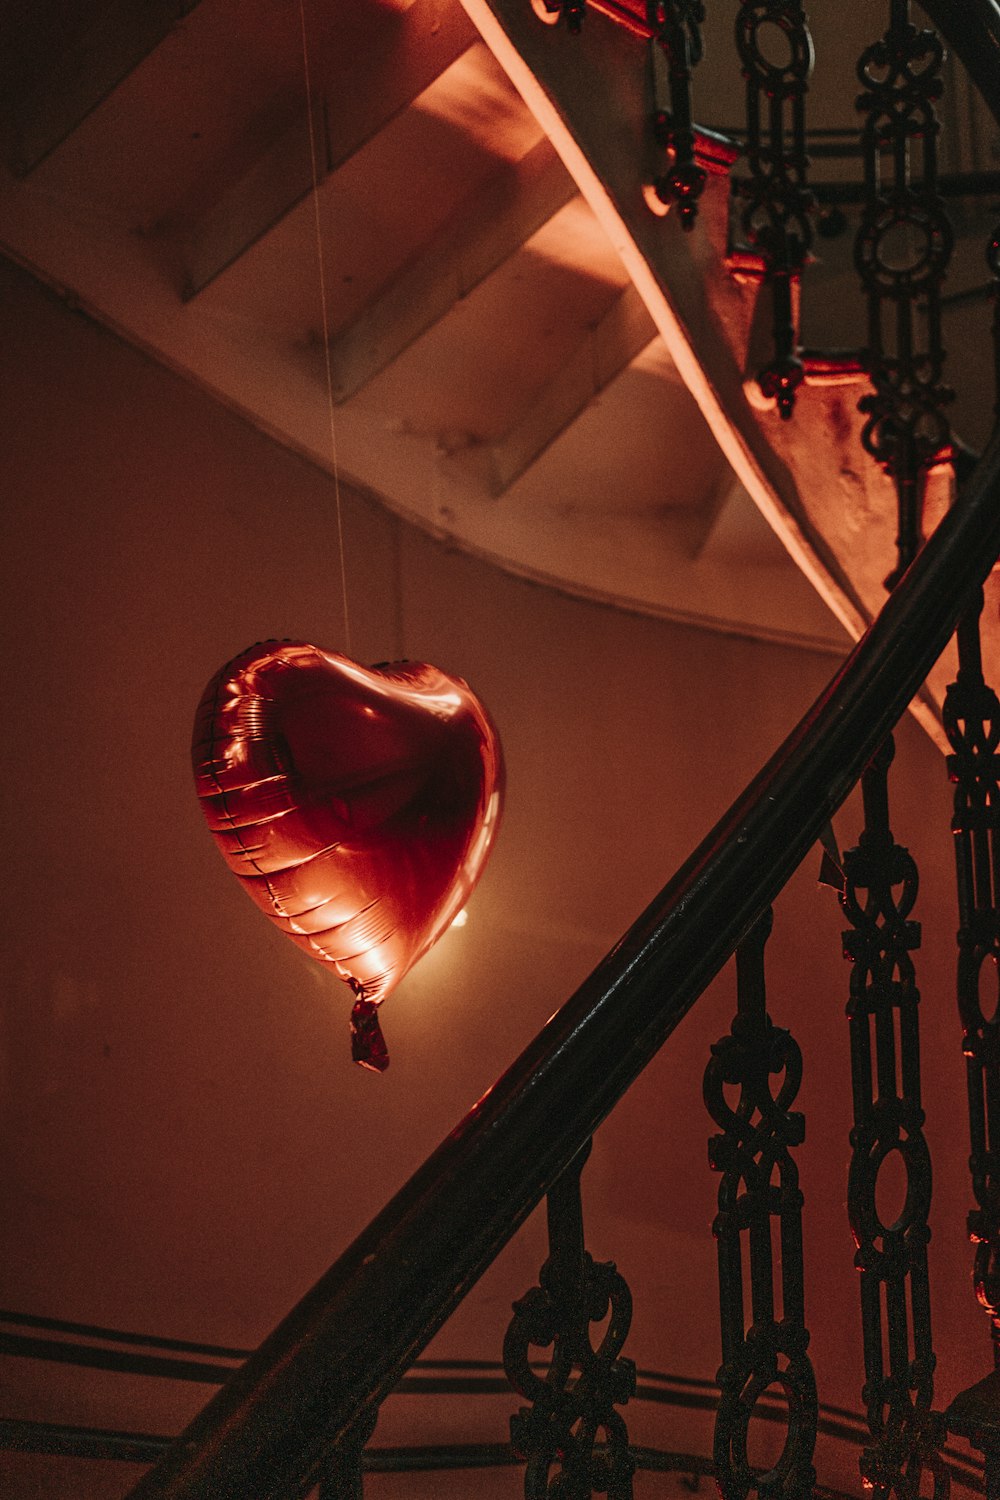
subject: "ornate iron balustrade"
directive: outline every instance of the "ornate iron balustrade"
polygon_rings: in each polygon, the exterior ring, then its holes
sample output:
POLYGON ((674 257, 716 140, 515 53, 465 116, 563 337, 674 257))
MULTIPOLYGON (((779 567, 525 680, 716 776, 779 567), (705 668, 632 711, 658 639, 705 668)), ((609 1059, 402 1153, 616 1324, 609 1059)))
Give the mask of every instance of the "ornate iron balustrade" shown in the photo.
POLYGON ((137 1500, 216 1500, 303 1495, 337 1447, 378 1405, 540 1199, 556 1185, 594 1131, 768 907, 854 785, 936 659, 1000 550, 1000 438, 995 438, 963 493, 962 503, 946 516, 888 602, 882 614, 787 741, 653 903, 515 1063, 210 1404, 133 1493, 137 1500))
MULTIPOLYGON (((612 1264, 596 1265, 584 1248, 580 1174, 590 1137, 731 955, 739 954, 739 1014, 710 1065, 706 1093, 722 1133, 714 1142, 714 1165, 723 1175, 717 1233, 723 1277, 723 1395, 716 1468, 726 1496, 806 1494, 811 1488, 816 1401, 803 1314, 798 1181, 790 1150, 801 1138, 800 1117, 790 1110, 800 1065, 794 1041, 770 1022, 763 987, 763 952, 770 904, 860 778, 868 817, 859 847, 845 859, 855 1090, 851 1207, 862 1279, 871 1446, 865 1456, 865 1480, 880 1495, 916 1493, 923 1470, 943 1492, 942 1423, 933 1409, 925 1260, 927 1195, 910 951, 917 938, 907 914, 913 876, 889 829, 882 746, 1000 554, 1000 435, 995 437, 955 507, 918 555, 920 476, 947 444, 938 327, 925 357, 912 354, 913 269, 891 276, 878 247, 898 222, 926 234, 930 308, 935 317, 949 238, 940 218, 930 110, 940 50, 909 24, 906 0, 892 0, 887 35, 866 54, 868 199, 857 256, 870 298, 869 450, 895 477, 900 498, 899 587, 875 623, 790 738, 636 923, 509 1070, 134 1489, 135 1500, 286 1500, 319 1485, 326 1500, 361 1494, 361 1454, 381 1402, 535 1206, 548 1197, 551 1251, 536 1288, 517 1304, 506 1347, 508 1374, 531 1404, 514 1420, 514 1446, 526 1455, 529 1496, 584 1500, 595 1491, 628 1500, 633 1462, 620 1411, 635 1389, 635 1373, 621 1351, 631 1312, 628 1290, 612 1264), (760 1394, 776 1381, 787 1389, 795 1415, 781 1460, 765 1475, 745 1463, 745 1424, 760 1394), (891 1150, 904 1153, 912 1191, 899 1222, 884 1226, 874 1210, 874 1176, 891 1150), (909 365, 887 350, 879 325, 886 302, 896 310, 909 365), (780 1327, 770 1235, 777 1218, 784 1255, 780 1327), (920 191, 915 191, 905 158, 912 139, 925 151, 920 191), (752 1325, 742 1301, 742 1234, 748 1234, 752 1325), (898 166, 895 181, 882 192, 877 158, 888 151, 898 166), (548 1376, 539 1378, 529 1351, 552 1347, 548 1376), (724 1103, 723 1084, 739 1084, 745 1100, 734 1113, 724 1103), (609 1329, 594 1348, 588 1327, 610 1315, 609 1329), (900 1092, 890 1091, 899 1025, 900 1092), (784 1070, 786 1085, 772 1098, 767 1075, 784 1070), (892 84, 915 94, 900 114, 892 84), (904 909, 890 894, 902 881, 904 909)), ((759 379, 787 418, 800 377, 791 286, 805 263, 810 233, 802 100, 812 55, 801 5, 790 0, 743 0, 739 13, 749 112, 745 230, 758 247, 774 294, 775 358, 759 379), (791 39, 791 63, 773 67, 757 47, 756 26, 767 22, 791 39)), ((699 190, 689 95, 701 7, 600 0, 598 5, 654 41, 671 63, 672 104, 657 128, 671 159, 656 192, 692 222, 699 190)), ((992 707, 980 696, 982 731, 955 730, 964 970, 994 953, 995 897, 981 899, 987 821, 977 802, 994 770, 992 707)), ((983 1300, 994 1318, 995 1203, 982 1100, 995 1085, 992 1037, 964 974, 963 991, 973 1108, 974 1185, 983 1300)), ((1000 118, 1000 9, 989 0, 927 0, 925 7, 946 34, 960 38, 962 55, 1000 118)), ((997 1489, 997 1465, 974 1401, 951 1422, 987 1449, 987 1485, 997 1489)), ((586 0, 541 0, 574 31, 585 22, 586 0)), ((966 623, 963 668, 967 683, 974 666, 966 623)))
POLYGON ((945 1433, 939 1415, 932 1410, 935 1360, 932 1344, 927 1248, 930 1237, 931 1161, 922 1127, 917 989, 912 954, 920 945, 920 926, 912 917, 918 886, 917 867, 909 851, 895 842, 890 826, 888 774, 895 750, 891 738, 883 743, 861 777, 865 824, 857 847, 845 852, 843 906, 851 926, 844 936, 844 952, 853 964, 848 1005, 854 1105, 848 1207, 857 1249, 855 1260, 860 1276, 866 1402, 872 1441, 862 1457, 862 1478, 879 1500, 920 1491, 923 1474, 931 1475, 934 1496, 947 1495, 947 1474, 938 1454, 945 1433), (893 1219, 878 1202, 877 1182, 887 1159, 895 1153, 901 1158, 906 1180, 905 1198, 893 1219))
POLYGON ((710 1140, 709 1164, 722 1174, 718 1213, 713 1228, 718 1246, 723 1362, 717 1379, 722 1393, 715 1431, 715 1474, 723 1500, 744 1500, 752 1490, 762 1495, 812 1493, 816 1477, 813 1461, 818 1417, 815 1375, 807 1352, 809 1336, 805 1321, 801 1210, 803 1199, 792 1149, 804 1140, 804 1117, 792 1108, 802 1077, 802 1053, 789 1031, 775 1026, 767 1010, 763 955, 773 922, 768 908, 736 951, 738 1008, 730 1033, 714 1045, 704 1080, 705 1105, 723 1132, 710 1140), (786 1441, 772 1470, 759 1474, 749 1459, 748 1432, 766 1393, 776 1387, 787 1397, 786 1441), (750 1308, 744 1306, 744 1253, 750 1289, 750 1308), (776 1266, 771 1221, 775 1219, 780 1253, 776 1266), (725 1087, 739 1088, 739 1097, 730 1105, 725 1087))
MULTIPOLYGON (((531 1402, 512 1423, 514 1446, 527 1459, 526 1494, 585 1500, 595 1491, 628 1500, 633 1466, 620 1407, 634 1391, 634 1372, 620 1354, 631 1314, 629 1291, 612 1265, 597 1266, 585 1251, 579 1176, 590 1135, 731 953, 739 952, 740 1013, 709 1068, 705 1094, 724 1133, 714 1142, 714 1164, 723 1174, 717 1225, 723 1293, 723 1353, 716 1472, 727 1496, 806 1493, 811 1487, 817 1396, 806 1351, 797 1178, 788 1148, 801 1138, 800 1118, 788 1110, 800 1064, 794 1042, 770 1023, 763 988, 764 913, 806 849, 863 772, 869 823, 845 865, 845 904, 855 929, 851 937, 856 1123, 851 1205, 862 1276, 871 1447, 865 1458, 865 1480, 885 1496, 917 1485, 922 1468, 940 1478, 940 1420, 931 1410, 933 1358, 926 1305, 926 1194, 914 1189, 905 1224, 882 1226, 872 1205, 878 1167, 891 1149, 921 1154, 915 996, 907 968, 913 930, 889 899, 902 852, 889 835, 883 763, 868 764, 944 644, 1000 542, 987 499, 1000 474, 995 443, 962 505, 942 526, 829 691, 705 844, 520 1060, 197 1421, 135 1496, 298 1495, 320 1478, 324 1497, 360 1495, 361 1451, 381 1399, 534 1205, 549 1196, 550 1256, 533 1291, 516 1305, 504 1352, 511 1383, 531 1402), (761 1394, 776 1383, 788 1389, 791 1417, 784 1452, 772 1472, 757 1474, 746 1462, 746 1428, 761 1394), (881 1084, 895 1068, 892 1014, 900 1012, 903 1098, 883 1100, 881 1084), (780 1323, 776 1315, 770 1220, 777 1215, 783 1251, 780 1323), (748 1230, 752 1308, 743 1306, 741 1244, 748 1230), (872 1070, 868 1016, 875 1016, 880 1090, 871 1098, 872 1070), (544 1379, 531 1367, 530 1350, 549 1346, 553 1355, 544 1379), (726 1107, 722 1082, 741 1085, 747 1103, 726 1107), (595 1349, 587 1330, 610 1313, 610 1325, 595 1349), (883 1369, 882 1294, 887 1304, 889 1368, 883 1369), (767 1075, 785 1070, 786 1084, 772 1101, 767 1075), (966 540, 979 527, 979 559, 966 540)), ((933 114, 941 44, 910 24, 907 0, 891 0, 888 30, 864 55, 866 194, 856 256, 869 298, 868 450, 895 478, 900 508, 898 579, 918 552, 921 476, 946 445, 939 294, 949 244, 937 189, 933 114), (926 231, 928 250, 918 269, 930 316, 928 358, 913 353, 914 270, 885 263, 883 239, 898 226, 926 231), (897 347, 882 336, 884 308, 895 310, 897 347), (921 143, 923 169, 915 187, 910 162, 913 141, 921 143), (895 180, 883 184, 881 156, 894 162, 895 180)), ((803 103, 812 50, 800 4, 743 0, 736 25, 749 106, 743 224, 773 294, 775 356, 759 383, 788 418, 801 377, 791 286, 805 264, 811 233, 803 103), (783 33, 791 62, 771 64, 757 34, 765 25, 783 33)), ((704 175, 695 159, 690 85, 700 50, 700 6, 600 4, 649 37, 668 65, 671 104, 652 123, 669 163, 655 191, 691 227, 704 175)), ((583 0, 543 0, 575 32, 587 14, 583 0)))

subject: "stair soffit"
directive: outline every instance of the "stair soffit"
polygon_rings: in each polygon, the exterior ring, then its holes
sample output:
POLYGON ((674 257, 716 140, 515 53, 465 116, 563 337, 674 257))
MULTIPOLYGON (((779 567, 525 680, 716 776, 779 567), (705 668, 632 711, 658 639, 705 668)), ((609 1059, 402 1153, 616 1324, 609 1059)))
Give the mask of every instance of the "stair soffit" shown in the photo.
MULTIPOLYGON (((689 570, 725 469, 649 315, 635 310, 620 258, 497 64, 455 4, 334 7, 311 45, 314 123, 323 166, 319 192, 335 389, 341 369, 337 426, 341 474, 411 519, 516 571, 633 608, 832 649, 840 633, 794 573, 787 572, 785 609, 759 608, 732 554, 715 555, 712 587, 689 570), (374 55, 387 91, 373 107, 374 77, 354 81, 353 138, 326 107, 344 74, 334 59, 374 55), (422 326, 406 326, 413 299, 399 295, 416 286, 426 301, 422 326), (373 362, 371 329, 381 318, 388 349, 373 362), (528 180, 531 155, 544 166, 542 188, 528 180)), ((11 257, 63 289, 83 308, 246 415, 262 429, 329 468, 311 171, 302 196, 303 140, 308 142, 298 33, 289 38, 284 8, 254 0, 255 37, 234 67, 232 45, 246 28, 245 9, 227 0, 201 0, 23 178, 7 182, 0 235, 11 257), (302 139, 293 146, 295 91, 302 139)), ((783 562, 777 550, 770 562, 772 586, 783 562)))

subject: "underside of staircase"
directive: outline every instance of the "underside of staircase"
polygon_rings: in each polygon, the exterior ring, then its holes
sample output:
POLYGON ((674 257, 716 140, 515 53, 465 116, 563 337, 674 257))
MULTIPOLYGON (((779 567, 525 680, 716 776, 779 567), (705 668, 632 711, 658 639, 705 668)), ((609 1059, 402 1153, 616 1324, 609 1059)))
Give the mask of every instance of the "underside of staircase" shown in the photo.
MULTIPOLYGON (((189 921, 210 961, 176 982, 228 1007, 227 1045, 255 976, 222 901, 156 863, 177 829, 178 710, 159 686, 158 642, 171 611, 222 637, 260 599, 315 597, 318 621, 337 617, 334 536, 344 581, 343 620, 398 652, 445 623, 457 642, 499 567, 506 602, 467 642, 525 631, 527 646, 496 678, 508 698, 515 763, 548 767, 549 842, 514 805, 537 894, 512 859, 480 965, 503 974, 538 893, 567 879, 562 831, 607 813, 611 833, 587 861, 596 894, 547 933, 576 957, 617 928, 615 861, 635 861, 644 826, 621 833, 614 809, 652 819, 663 727, 635 728, 662 706, 664 643, 634 624, 664 626, 693 680, 707 636, 750 652, 741 713, 719 731, 741 687, 704 699, 704 725, 682 721, 694 681, 663 712, 673 715, 672 818, 700 800, 677 872, 532 1040, 406 1182, 408 1120, 398 1112, 389 1199, 366 1227, 367 1155, 381 1147, 377 1106, 342 1104, 316 1193, 347 1198, 358 1236, 255 1350, 16 1309, 0 1314, 0 1353, 12 1365, 83 1370, 79 1411, 113 1405, 113 1377, 166 1383, 148 1431, 83 1425, 62 1387, 45 1421, 0 1411, 0 1448, 53 1460, 38 1495, 81 1490, 72 1465, 86 1458, 95 1496, 136 1480, 135 1500, 286 1500, 519 1492, 534 1500, 645 1500, 717 1483, 725 1500, 803 1500, 856 1468, 878 1500, 1000 1492, 1000 1374, 969 1382, 956 1335, 944 1398, 935 1396, 927 1261, 932 1188, 917 1031, 917 867, 889 824, 892 732, 908 708, 948 759, 958 876, 960 1024, 943 1098, 953 1147, 956 1079, 964 1068, 970 1103, 976 1289, 1000 1356, 1000 1212, 993 1136, 1000 1118, 1000 1017, 985 995, 1000 957, 1000 709, 988 683, 1000 673, 1000 453, 993 298, 1000 280, 1000 61, 1000 7, 888 0, 886 39, 869 8, 817 4, 810 38, 799 0, 742 0, 726 9, 689 0, 157 0, 47 2, 10 12, 0 235, 10 305, 119 393, 110 423, 151 422, 155 393, 192 435, 235 413, 241 427, 180 467, 200 483, 199 460, 266 440, 216 486, 225 523, 199 556, 198 496, 149 518, 133 452, 118 467, 106 424, 92 439, 110 519, 66 512, 67 595, 90 626, 106 697, 127 675, 128 632, 114 626, 118 544, 136 563, 162 526, 159 588, 131 608, 148 631, 115 751, 140 777, 163 761, 170 795, 131 790, 147 829, 133 883, 176 905, 169 944, 189 921), (636 1222, 681 1289, 694 1235, 647 1209, 632 1154, 653 1105, 681 1176, 705 1132, 651 1092, 661 1050, 735 955, 736 1018, 703 1052, 718 1261, 722 1359, 716 1381, 631 1358, 632 1292, 615 1263, 590 1256, 583 1212, 588 1181, 636 1222), (821 1401, 808 1352, 799 1161, 802 1052, 782 1021, 791 1009, 827 1050, 807 940, 825 926, 842 929, 849 1037, 836 1093, 852 1155, 846 1202, 860 1276, 864 1413, 821 1401), (764 659, 831 663, 859 643, 780 744, 769 722, 730 809, 700 787, 706 744, 754 735, 771 708, 764 659), (447 1320, 506 1257, 538 1284, 506 1305, 490 1359, 456 1357, 447 1320), (782 963, 787 994, 767 998, 764 966, 774 903, 814 853, 831 918, 811 883, 782 963), (542 635, 564 703, 557 733, 534 671, 542 635), (606 1153, 593 1141, 634 1088, 646 1094, 606 1153), (289 454, 309 469, 301 488, 259 497, 262 473, 288 475, 289 454), (636 805, 625 756, 649 747, 657 766, 636 805), (574 645, 562 595, 600 607, 574 645), (584 792, 562 796, 565 765, 588 757, 584 792), (832 827, 856 787, 850 850, 832 827), (887 1160, 897 1169, 895 1211, 885 1207, 887 1160)), ((90 749, 98 768, 45 801, 58 843, 63 799, 89 835, 52 903, 54 943, 108 920, 107 962, 129 949, 131 990, 144 991, 129 858, 116 841, 116 758, 90 749), (110 908, 90 874, 106 832, 128 894, 110 908)), ((68 728, 38 736, 38 771, 73 761, 74 718, 89 723, 87 648, 79 676, 21 672, 40 723, 65 692, 68 728)), ((85 469, 92 412, 69 364, 47 381, 25 346, 26 387, 12 404, 59 428, 61 400, 85 469)), ((102 1006, 97 979, 52 978, 53 1030, 102 1006)), ((418 994, 472 993, 475 977, 443 963, 418 994)), ((464 1061, 447 1020, 427 1052, 445 1070, 464 1061)), ((258 1067, 242 1096, 243 1123, 272 1082, 258 1067)), ((212 1095, 215 1063, 199 1059, 198 1095, 212 1095)), ((969 1192, 950 1157, 944 1199, 969 1192)), ((48 558, 29 515, 24 555, 48 558)), ((280 1174, 263 1143, 253 1170, 280 1174)))

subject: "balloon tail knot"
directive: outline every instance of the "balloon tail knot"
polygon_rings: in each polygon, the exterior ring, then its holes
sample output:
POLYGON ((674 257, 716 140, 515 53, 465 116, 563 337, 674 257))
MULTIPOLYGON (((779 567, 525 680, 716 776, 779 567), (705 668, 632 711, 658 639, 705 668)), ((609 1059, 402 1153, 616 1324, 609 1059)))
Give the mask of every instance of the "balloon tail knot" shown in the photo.
POLYGON ((379 1073, 384 1072, 389 1064, 388 1050, 379 1024, 377 1004, 364 998, 362 990, 361 997, 356 1001, 351 1014, 351 1041, 353 1061, 366 1069, 379 1073))

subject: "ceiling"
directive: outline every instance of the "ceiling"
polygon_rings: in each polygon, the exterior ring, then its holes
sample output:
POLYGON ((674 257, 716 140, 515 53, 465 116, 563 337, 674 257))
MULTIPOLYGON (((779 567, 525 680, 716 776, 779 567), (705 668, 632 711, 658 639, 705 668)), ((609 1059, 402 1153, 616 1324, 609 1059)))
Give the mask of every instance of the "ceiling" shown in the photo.
MULTIPOLYGON (((508 60, 492 13, 508 11, 555 70, 546 88, 608 54, 608 36, 565 37, 562 58, 531 8, 466 0, 153 0, 139 8, 117 0, 6 3, 0 250, 94 317, 331 475, 331 525, 341 479, 438 537, 521 575, 628 608, 737 633, 838 651, 880 608, 896 523, 890 482, 857 447, 864 374, 803 394, 793 423, 758 409, 754 372, 761 335, 758 293, 728 267, 728 180, 710 182, 695 235, 684 237, 673 220, 609 219, 579 171, 569 174, 575 142, 508 60), (532 113, 493 55, 497 51, 531 100, 532 113)), ((950 362, 958 430, 976 445, 991 423, 989 347, 981 328, 982 240, 994 203, 961 201, 947 325, 963 359, 950 362)), ((854 127, 854 64, 871 19, 818 4, 811 18, 818 59, 810 95, 814 179, 857 177, 860 162, 840 148, 854 127)), ((860 347, 866 336, 847 223, 838 237, 820 237, 803 283, 800 337, 812 349, 860 347)), ((997 130, 951 61, 940 155, 945 172, 990 169, 999 159, 997 130)), ((733 130, 744 108, 726 17, 716 10, 706 22, 708 65, 697 74, 696 102, 702 117, 733 130)), ((648 115, 645 96, 591 109, 598 82, 581 99, 599 134, 590 158, 607 146, 603 181, 615 177, 619 134, 648 115)), ((934 478, 928 506, 936 513, 950 501, 947 475, 934 478)))
POLYGON ((840 626, 793 567, 720 451, 611 243, 553 148, 455 0, 354 0, 350 5, 288 0, 205 0, 132 6, 95 0, 10 7, 5 174, 0 197, 0 246, 77 305, 245 415, 260 428, 439 536, 525 575, 640 610, 768 638, 834 647, 845 639, 840 626))

